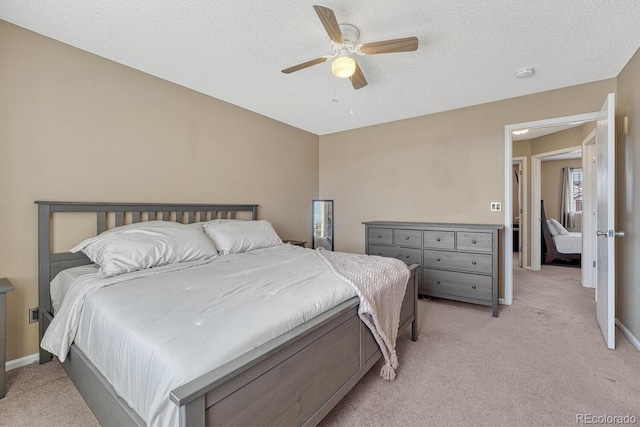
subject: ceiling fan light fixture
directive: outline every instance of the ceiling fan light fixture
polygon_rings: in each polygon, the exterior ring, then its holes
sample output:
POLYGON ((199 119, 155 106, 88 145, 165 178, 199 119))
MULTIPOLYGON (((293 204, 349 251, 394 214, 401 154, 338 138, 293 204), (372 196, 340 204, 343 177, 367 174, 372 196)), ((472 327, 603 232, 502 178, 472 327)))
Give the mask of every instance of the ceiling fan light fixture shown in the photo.
POLYGON ((281 70, 286 75, 324 62, 333 58, 331 69, 334 76, 341 78, 349 78, 354 89, 358 90, 364 88, 368 83, 361 68, 355 60, 350 57, 354 53, 358 55, 373 55, 398 52, 410 52, 418 49, 419 41, 416 36, 358 44, 360 32, 356 26, 346 23, 338 23, 335 13, 330 8, 320 5, 312 5, 331 41, 333 54, 319 57, 281 70))
POLYGON ((355 72, 356 68, 356 64, 355 60, 348 56, 339 56, 333 60, 332 65, 332 72, 336 77, 341 78, 347 78, 352 76, 355 72))

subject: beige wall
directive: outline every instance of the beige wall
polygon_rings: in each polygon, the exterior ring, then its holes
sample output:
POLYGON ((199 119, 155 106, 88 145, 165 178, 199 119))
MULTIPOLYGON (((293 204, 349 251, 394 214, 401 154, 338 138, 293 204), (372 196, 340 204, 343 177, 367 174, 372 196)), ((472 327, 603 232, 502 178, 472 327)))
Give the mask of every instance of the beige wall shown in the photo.
POLYGON ((636 338, 640 340, 640 263, 640 196, 640 49, 635 54, 618 76, 617 110, 616 179, 616 229, 625 231, 626 237, 616 240, 617 261, 616 265, 617 301, 617 317, 631 332, 636 338), (624 117, 628 117, 628 136, 624 132, 624 117))
POLYGON ((8 295, 8 361, 32 354, 38 351, 37 324, 27 323, 27 308, 37 306, 37 222, 35 200, 227 203, 258 203, 260 217, 270 219, 282 238, 307 239, 310 233, 311 200, 318 197, 318 140, 317 136, 98 57, 0 21, 0 195, 0 276, 9 278, 16 290, 8 295))
POLYGON ((504 126, 510 124, 590 112, 599 110, 607 94, 616 90, 615 78, 582 85, 369 127, 320 137, 320 197, 335 199, 335 223, 336 249, 342 251, 364 252, 364 221, 377 220, 488 223, 504 223, 503 212, 490 212, 490 201, 504 201, 505 182, 504 157, 504 126))
MULTIPOLYGON (((582 159, 570 159, 564 160, 545 161, 541 162, 541 197, 545 204, 545 212, 548 219, 554 218, 560 222, 561 200, 563 177, 562 169, 565 167, 576 168, 581 168, 582 164, 582 159)), ((570 231, 580 231, 571 229, 570 231)))
POLYGON ((531 140, 527 139, 528 140, 523 140, 513 141, 513 146, 512 153, 513 157, 531 157, 531 140))
MULTIPOLYGON (((554 133, 530 140, 531 142, 531 155, 534 155, 551 152, 567 148, 576 147, 581 147, 582 141, 584 140, 582 126, 577 126, 566 130, 554 133)), ((592 111, 599 111, 601 107, 597 107, 592 111)))

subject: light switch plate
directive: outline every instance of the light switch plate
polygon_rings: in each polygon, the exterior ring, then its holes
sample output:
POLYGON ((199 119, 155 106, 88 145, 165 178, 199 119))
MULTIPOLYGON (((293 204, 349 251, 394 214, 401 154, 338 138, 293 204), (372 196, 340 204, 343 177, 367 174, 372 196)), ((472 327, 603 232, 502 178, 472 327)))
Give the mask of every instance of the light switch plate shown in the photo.
POLYGON ((501 202, 491 202, 491 211, 493 212, 497 212, 501 211, 501 202))

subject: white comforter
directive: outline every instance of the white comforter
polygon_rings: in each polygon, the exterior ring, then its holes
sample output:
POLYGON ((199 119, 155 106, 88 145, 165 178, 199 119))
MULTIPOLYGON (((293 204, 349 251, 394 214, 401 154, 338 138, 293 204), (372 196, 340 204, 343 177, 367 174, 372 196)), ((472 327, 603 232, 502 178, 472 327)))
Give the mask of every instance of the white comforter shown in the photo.
POLYGON ((581 233, 577 232, 571 232, 567 235, 557 235, 553 237, 556 248, 559 253, 567 254, 580 253, 582 252, 582 242, 581 233))
POLYGON ((221 256, 205 263, 193 262, 102 279, 93 274, 83 275, 73 282, 42 342, 42 347, 64 359, 73 340, 111 383, 116 391, 149 425, 167 426, 179 424, 177 407, 169 401, 169 391, 251 350, 356 295, 351 286, 334 276, 324 262, 312 251, 289 245, 280 245, 242 254, 221 256))

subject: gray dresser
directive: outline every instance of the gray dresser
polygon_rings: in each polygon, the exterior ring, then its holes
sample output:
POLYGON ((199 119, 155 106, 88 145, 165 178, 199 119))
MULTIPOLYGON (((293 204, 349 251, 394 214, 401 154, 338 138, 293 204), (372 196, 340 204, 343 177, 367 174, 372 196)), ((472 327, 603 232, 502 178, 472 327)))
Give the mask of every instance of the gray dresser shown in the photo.
POLYGON ((465 302, 492 306, 493 316, 498 317, 499 251, 498 232, 504 225, 457 224, 375 221, 366 223, 366 254, 398 258, 408 264, 420 264, 422 272, 419 282, 419 294, 423 295, 456 300, 465 302))

